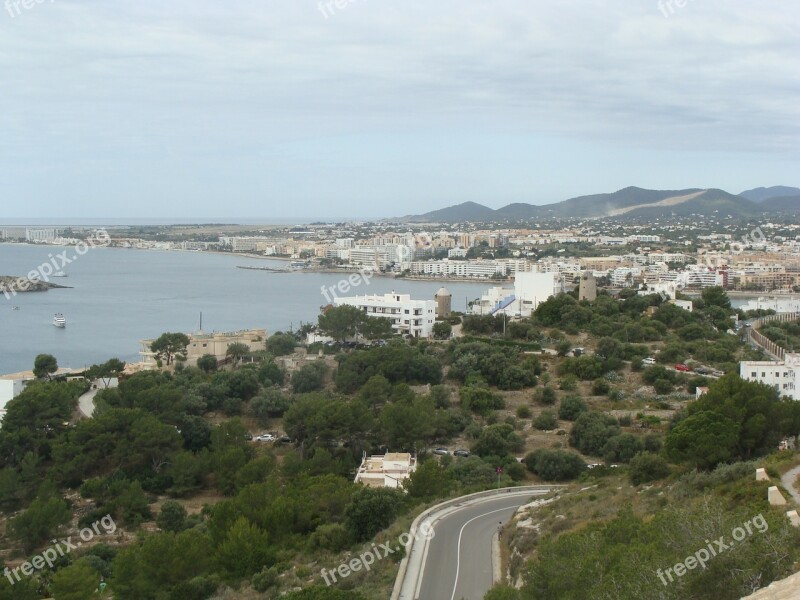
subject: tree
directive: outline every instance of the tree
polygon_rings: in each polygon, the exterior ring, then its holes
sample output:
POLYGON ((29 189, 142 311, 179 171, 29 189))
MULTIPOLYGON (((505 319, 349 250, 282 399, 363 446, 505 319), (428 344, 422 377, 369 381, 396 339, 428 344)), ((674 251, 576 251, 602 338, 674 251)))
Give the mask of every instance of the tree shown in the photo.
POLYGON ((226 357, 232 359, 234 362, 234 364, 239 364, 242 360, 242 359, 250 354, 250 348, 246 344, 237 342, 229 345, 226 350, 226 357))
POLYGON ((595 455, 600 455, 607 441, 620 433, 620 428, 616 419, 606 414, 595 412, 587 412, 580 415, 572 427, 569 440, 570 444, 584 454, 595 455))
POLYGON ((94 365, 85 372, 85 376, 87 380, 93 380, 100 379, 107 390, 112 378, 117 378, 121 374, 125 367, 125 363, 119 359, 113 358, 100 365, 94 365))
POLYGON ((735 422, 723 415, 712 411, 703 411, 694 414, 679 422, 667 435, 664 446, 668 456, 676 462, 685 462, 700 468, 709 469, 714 467, 718 464, 729 460, 734 456, 739 435, 739 428, 735 422))
POLYGON ((608 463, 622 462, 627 463, 638 453, 644 449, 644 445, 640 438, 629 433, 624 433, 613 437, 608 440, 602 450, 603 459, 608 463))
POLYGON ((197 360, 197 365, 200 369, 206 373, 210 373, 216 371, 218 367, 218 362, 217 358, 213 355, 209 354, 205 354, 197 360))
POLYGON ((363 337, 369 340, 385 339, 391 337, 395 333, 393 329, 391 320, 383 317, 364 317, 360 324, 358 331, 363 337))
POLYGON ((541 448, 525 456, 524 462, 530 471, 547 481, 562 481, 576 478, 587 466, 578 454, 561 450, 553 450, 541 448))
POLYGON ((510 424, 503 423, 488 426, 483 429, 478 439, 472 447, 472 451, 479 456, 483 457, 490 456, 496 456, 503 457, 508 455, 512 452, 520 451, 525 446, 523 441, 510 424))
POLYGON ((295 393, 307 393, 321 390, 324 386, 325 378, 328 368, 324 361, 319 360, 305 365, 292 375, 291 384, 292 382, 292 388, 295 393))
POLYGON ((97 589, 101 580, 100 574, 90 564, 86 558, 81 558, 69 566, 60 569, 54 574, 50 589, 54 600, 85 600, 92 597, 97 589))
POLYGON ((432 328, 432 332, 435 339, 442 340, 449 339, 452 333, 452 326, 447 321, 442 321, 434 324, 432 328))
POLYGON ((348 338, 355 336, 361 323, 365 318, 363 311, 356 307, 348 305, 344 305, 336 307, 328 308, 325 312, 319 315, 318 320, 318 327, 321 332, 343 343, 348 338))
POLYGON ((179 502, 172 500, 168 500, 162 505, 160 513, 156 519, 156 523, 159 528, 164 531, 168 531, 177 533, 184 529, 187 516, 187 511, 179 502))
POLYGON ((268 534, 256 525, 251 523, 245 517, 239 517, 228 531, 225 540, 217 547, 217 560, 220 565, 231 577, 236 579, 248 576, 258 572, 264 567, 271 567, 275 562, 275 552, 274 547, 270 542, 268 534))
POLYGON ((267 351, 274 356, 284 356, 292 354, 294 351, 297 341, 294 336, 288 333, 277 332, 267 339, 266 344, 267 351))
POLYGON ((186 350, 190 342, 189 337, 182 333, 164 333, 155 340, 150 346, 151 351, 155 353, 157 360, 165 362, 167 366, 171 364, 173 359, 180 360, 185 360, 186 350))
POLYGON ((407 491, 410 497, 425 499, 443 497, 448 493, 453 483, 451 476, 447 472, 436 460, 428 460, 419 466, 404 483, 404 487, 407 491))
POLYGON ((560 419, 574 421, 584 412, 588 411, 588 408, 583 400, 578 396, 567 396, 561 400, 559 407, 559 411, 558 415, 560 419))
POLYGON ((631 483, 635 486, 667 477, 670 473, 670 468, 666 461, 660 456, 651 452, 639 452, 630 462, 630 468, 629 475, 631 483))
POLYGON ((723 287, 719 286, 709 287, 702 290, 701 297, 703 302, 706 307, 716 306, 726 310, 731 309, 731 303, 729 298, 723 287))
POLYGON ((40 354, 36 356, 34 364, 33 373, 36 377, 42 379, 45 377, 49 379, 51 375, 58 370, 57 360, 53 355, 47 354, 40 354))
POLYGON ((405 495, 400 491, 388 488, 363 488, 357 492, 345 511, 347 527, 357 542, 362 542, 373 538, 376 534, 390 525, 401 512, 405 505, 405 495))
POLYGON ((71 517, 71 512, 66 502, 55 494, 55 489, 49 489, 47 493, 41 494, 39 498, 35 499, 24 513, 12 519, 10 523, 10 529, 12 536, 24 543, 27 550, 31 550, 39 544, 55 535, 60 527, 68 523, 71 517))

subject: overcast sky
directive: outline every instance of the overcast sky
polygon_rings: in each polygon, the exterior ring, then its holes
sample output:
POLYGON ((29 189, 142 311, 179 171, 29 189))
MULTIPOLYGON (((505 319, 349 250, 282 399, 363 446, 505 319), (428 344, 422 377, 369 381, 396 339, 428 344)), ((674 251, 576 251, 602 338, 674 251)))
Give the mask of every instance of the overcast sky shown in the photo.
POLYGON ((313 0, 171 0, 153 1, 47 0, 9 0, 0 12, 0 217, 263 218, 383 217, 417 213, 469 200, 497 207, 513 202, 548 203, 583 194, 612 191, 631 185, 654 188, 720 187, 734 193, 761 185, 800 185, 800 4, 794 1, 688 0, 682 8, 665 0, 583 0, 338 0, 340 8, 313 0))

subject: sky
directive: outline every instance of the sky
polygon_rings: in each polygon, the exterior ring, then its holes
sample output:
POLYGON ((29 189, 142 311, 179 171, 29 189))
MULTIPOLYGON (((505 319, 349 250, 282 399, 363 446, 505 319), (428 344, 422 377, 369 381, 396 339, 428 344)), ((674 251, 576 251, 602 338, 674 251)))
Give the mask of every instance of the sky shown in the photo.
POLYGON ((81 0, 0 0, 0 95, 0 219, 240 219, 362 219, 416 214, 470 200, 495 208, 514 202, 545 204, 580 195, 613 191, 632 185, 655 189, 722 188, 733 193, 760 186, 800 184, 800 2, 737 0, 505 0, 492 2, 467 0, 177 0, 116 2, 81 0))

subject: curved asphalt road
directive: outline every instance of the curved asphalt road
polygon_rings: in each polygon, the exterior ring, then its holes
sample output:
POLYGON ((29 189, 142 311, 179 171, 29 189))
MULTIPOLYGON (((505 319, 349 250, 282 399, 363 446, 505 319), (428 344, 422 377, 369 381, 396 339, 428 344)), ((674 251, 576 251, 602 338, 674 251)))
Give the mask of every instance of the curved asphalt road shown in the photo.
POLYGON ((481 600, 493 584, 492 538, 498 530, 500 520, 504 525, 519 507, 529 502, 536 492, 530 492, 524 495, 515 495, 511 497, 499 497, 451 512, 434 523, 435 537, 430 541, 424 565, 418 600, 481 600))

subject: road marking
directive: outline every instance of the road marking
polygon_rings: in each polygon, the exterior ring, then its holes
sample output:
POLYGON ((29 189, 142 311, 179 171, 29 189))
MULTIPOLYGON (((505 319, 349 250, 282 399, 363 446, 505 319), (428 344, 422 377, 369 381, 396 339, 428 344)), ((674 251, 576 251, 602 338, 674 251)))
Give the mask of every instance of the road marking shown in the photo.
POLYGON ((507 511, 516 508, 512 506, 487 512, 477 516, 464 523, 459 532, 457 550, 457 564, 455 580, 453 591, 450 600, 454 600, 456 594, 460 569, 460 553, 461 541, 464 529, 472 522, 485 516, 499 512, 507 511))

